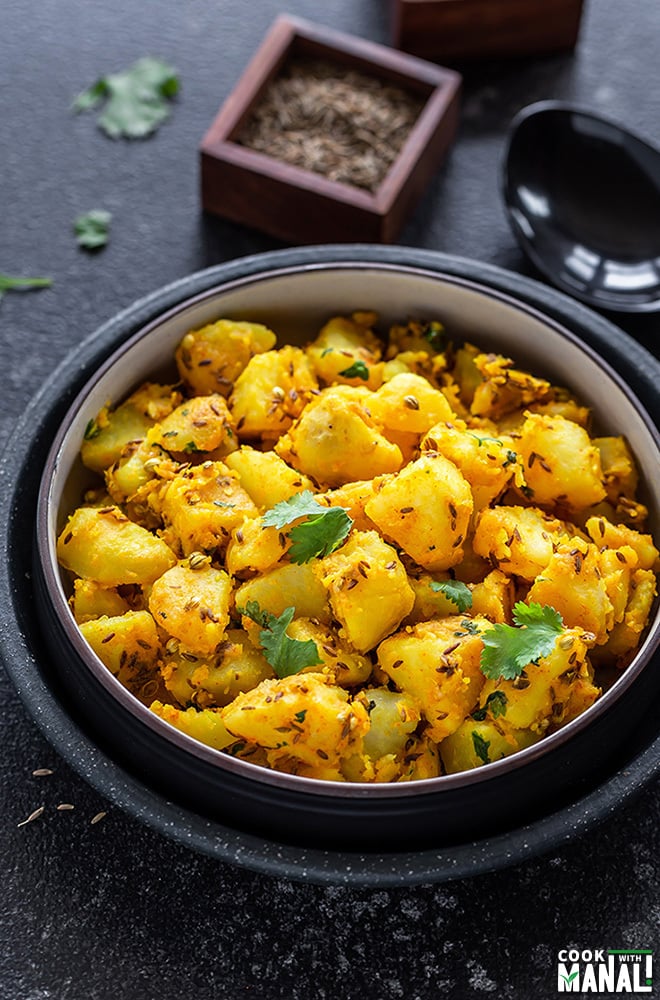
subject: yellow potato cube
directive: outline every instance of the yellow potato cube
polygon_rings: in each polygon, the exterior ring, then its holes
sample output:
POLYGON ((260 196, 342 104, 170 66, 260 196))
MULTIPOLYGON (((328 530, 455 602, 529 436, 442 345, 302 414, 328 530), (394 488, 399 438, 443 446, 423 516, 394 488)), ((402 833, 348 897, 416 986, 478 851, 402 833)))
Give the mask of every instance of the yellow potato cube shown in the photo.
POLYGON ((603 580, 598 550, 595 546, 575 538, 570 542, 560 544, 548 563, 531 587, 527 599, 528 603, 535 602, 553 607, 562 617, 565 625, 571 628, 580 628, 595 635, 596 644, 604 643, 614 624, 614 609, 603 580))
POLYGON ((172 640, 168 642, 162 658, 161 674, 167 689, 182 707, 194 706, 198 708, 218 707, 228 704, 240 693, 253 689, 263 680, 273 676, 272 669, 261 652, 253 646, 246 632, 240 629, 228 629, 225 637, 210 655, 201 655, 172 640))
POLYGON ((289 345, 277 350, 255 355, 236 379, 230 401, 230 407, 239 435, 243 438, 282 434, 301 413, 311 391, 317 388, 317 381, 306 355, 301 349, 289 345))
POLYGON ((308 563, 300 564, 284 564, 242 584, 235 592, 236 608, 246 608, 248 601, 256 601, 262 611, 267 611, 278 617, 289 607, 294 607, 296 617, 305 618, 315 618, 324 623, 330 622, 330 615, 325 590, 319 581, 315 569, 317 560, 313 560, 308 563))
POLYGON ((423 434, 440 421, 452 421, 456 418, 445 395, 430 384, 428 380, 420 375, 409 373, 402 373, 394 376, 377 390, 369 404, 369 408, 374 418, 378 422, 388 431, 408 432, 416 435, 423 434))
POLYGON ((62 565, 80 577, 94 581, 106 587, 115 587, 124 584, 149 584, 175 564, 177 558, 166 543, 141 526, 132 522, 116 507, 91 508, 82 506, 73 513, 59 536, 57 544, 57 556, 62 565))
POLYGON ((226 457, 225 464, 236 473, 243 488, 260 509, 265 510, 305 490, 314 490, 314 485, 310 479, 288 465, 274 451, 262 452, 248 446, 244 446, 226 457))
POLYGON ((345 544, 329 556, 317 562, 316 573, 328 596, 334 617, 341 623, 340 633, 360 654, 368 651, 395 629, 410 611, 414 602, 414 594, 408 582, 406 572, 395 550, 374 531, 363 532, 354 530, 345 544))
POLYGON ((485 679, 480 667, 482 644, 480 633, 491 625, 485 618, 471 618, 469 629, 464 626, 465 616, 456 615, 447 618, 425 622, 406 628, 382 642, 377 652, 379 666, 398 688, 413 700, 428 723, 427 736, 438 743, 457 729, 465 717, 476 705, 485 679))
POLYGON ((221 319, 200 329, 191 331, 186 334, 177 348, 175 358, 181 379, 195 396, 217 393, 228 396, 236 379, 254 355, 270 350, 274 347, 276 340, 275 334, 262 324, 221 319))
POLYGON ((120 616, 131 609, 128 603, 115 589, 104 587, 92 580, 77 578, 74 581, 74 594, 70 601, 76 622, 80 624, 103 616, 110 617, 120 616))
POLYGON ((383 365, 381 360, 382 344, 370 329, 377 316, 372 313, 354 313, 351 318, 338 316, 331 319, 324 325, 316 339, 307 346, 306 351, 317 377, 326 384, 337 384, 365 385, 370 389, 376 389, 381 384, 383 365), (355 371, 354 375, 346 375, 346 371, 355 371))
POLYGON ((337 386, 326 390, 306 407, 300 418, 280 440, 275 447, 276 452, 286 461, 319 483, 334 487, 399 469, 403 460, 401 452, 397 445, 387 440, 369 415, 368 407, 369 391, 348 386, 337 386))
POLYGON ((269 762, 275 764, 289 760, 312 767, 323 765, 338 769, 342 758, 360 747, 363 737, 369 729, 369 714, 360 702, 350 702, 347 692, 333 684, 328 676, 317 673, 303 673, 279 679, 265 680, 255 689, 239 696, 221 711, 221 717, 227 729, 237 736, 267 749, 269 762))
POLYGON ((548 417, 537 414, 529 414, 522 428, 519 450, 522 460, 527 487, 531 490, 534 503, 542 505, 559 504, 577 510, 596 504, 605 498, 606 494, 598 449, 592 444, 586 431, 576 423, 558 416, 548 417))
POLYGON ((149 608, 156 622, 170 635, 180 640, 193 652, 211 653, 224 638, 229 619, 229 609, 232 592, 232 583, 227 573, 213 568, 207 563, 197 569, 192 569, 190 561, 184 561, 166 572, 153 583, 149 598, 149 608))
POLYGON ((365 506, 365 512, 387 538, 392 539, 421 566, 432 571, 445 570, 461 561, 463 553, 462 544, 467 534, 473 507, 472 493, 468 484, 456 466, 442 455, 428 454, 408 465, 397 475, 383 481, 377 493, 365 506))
POLYGON ((208 461, 199 466, 186 469, 176 475, 167 485, 162 496, 162 514, 166 527, 164 538, 182 554, 188 555, 196 551, 210 552, 226 548, 232 531, 241 525, 246 517, 258 517, 258 509, 239 482, 237 475, 221 462, 208 461))
POLYGON ((80 624, 81 633, 92 649, 110 671, 126 687, 143 700, 151 700, 159 687, 157 664, 160 653, 160 645, 156 625, 151 615, 146 611, 129 611, 122 615, 95 619, 80 624))
POLYGON ((508 574, 517 576, 531 582, 542 572, 551 559, 558 543, 570 540, 571 535, 564 522, 537 508, 526 508, 518 506, 500 506, 483 510, 476 520, 473 542, 474 551, 508 574))
POLYGON ((201 453, 216 452, 227 453, 236 450, 236 429, 224 397, 218 394, 198 396, 184 402, 163 419, 149 434, 149 442, 156 445, 170 453, 180 453, 188 456, 201 453))
POLYGON ((193 707, 183 710, 156 700, 150 706, 150 710, 160 718, 192 739, 218 750, 222 750, 234 743, 235 737, 228 732, 222 721, 220 711, 212 708, 200 710, 193 707))

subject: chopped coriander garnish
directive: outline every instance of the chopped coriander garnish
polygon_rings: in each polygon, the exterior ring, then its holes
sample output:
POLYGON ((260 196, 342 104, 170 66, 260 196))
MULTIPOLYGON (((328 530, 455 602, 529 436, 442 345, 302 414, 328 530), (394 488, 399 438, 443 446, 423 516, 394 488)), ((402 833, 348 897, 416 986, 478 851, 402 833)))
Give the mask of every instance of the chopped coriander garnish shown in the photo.
POLYGON ((288 534, 292 544, 289 550, 289 556, 294 563, 305 563, 316 557, 325 557, 339 547, 350 533, 353 522, 344 507, 325 507, 317 502, 311 491, 305 490, 277 504, 263 516, 263 525, 282 529, 303 517, 307 520, 294 526, 288 534))
POLYGON ((445 329, 442 324, 436 321, 430 321, 426 326, 424 330, 423 335, 433 349, 439 352, 444 345, 445 337, 445 329))
POLYGON ((143 57, 126 70, 103 77, 77 97, 72 108, 77 112, 92 109, 107 99, 105 108, 98 121, 99 126, 112 138, 143 138, 155 131, 170 115, 168 103, 179 91, 179 79, 174 69, 162 60, 150 57, 143 57))
POLYGON ((86 441, 92 440, 98 436, 101 432, 101 428, 93 417, 87 424, 83 436, 86 441))
POLYGON ((265 610, 261 610, 257 601, 248 601, 245 608, 236 608, 239 613, 249 618, 257 624, 262 626, 259 636, 261 647, 265 657, 279 678, 294 675, 308 666, 321 665, 323 661, 319 658, 317 647, 313 640, 293 640, 285 633, 295 614, 295 607, 287 607, 280 616, 276 616, 265 610))
POLYGON ((77 217, 74 223, 74 230, 79 246, 87 250, 99 249, 107 244, 110 224, 112 217, 110 212, 100 209, 95 209, 77 217))
POLYGON ((489 750, 490 742, 482 738, 479 733, 473 730, 471 735, 476 756, 481 760, 483 764, 491 763, 488 751, 489 750))
POLYGON ((540 658, 550 655, 554 649, 556 640, 563 630, 563 621, 561 615, 552 607, 532 602, 528 605, 518 601, 514 607, 513 619, 517 627, 502 623, 498 623, 481 635, 484 645, 481 656, 481 670, 487 678, 511 680, 519 676, 529 663, 537 663, 540 658))
POLYGON ((0 273, 0 299, 6 291, 22 289, 26 290, 51 286, 53 282, 51 278, 47 277, 16 277, 0 273))
POLYGON ((430 589, 435 592, 442 592, 446 598, 456 606, 459 613, 463 613, 472 606, 472 594, 467 585, 459 581, 453 580, 445 581, 434 581, 430 583, 430 589))
POLYGON ((504 691, 497 690, 489 694, 484 705, 473 712, 471 717, 476 721, 483 721, 489 711, 493 718, 495 718, 506 715, 506 711, 508 699, 504 691))
POLYGON ((367 382, 369 378, 369 370, 365 362, 357 359, 351 366, 339 372, 339 376, 347 378, 359 378, 367 382))

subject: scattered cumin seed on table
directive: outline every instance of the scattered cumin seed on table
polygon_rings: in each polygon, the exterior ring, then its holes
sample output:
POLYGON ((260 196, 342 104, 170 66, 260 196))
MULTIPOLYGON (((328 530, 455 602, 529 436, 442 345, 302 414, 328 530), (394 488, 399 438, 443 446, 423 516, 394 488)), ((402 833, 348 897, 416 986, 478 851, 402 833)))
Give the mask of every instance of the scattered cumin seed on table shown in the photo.
POLYGON ((39 768, 32 771, 32 776, 39 777, 52 775, 55 772, 49 768, 39 768))
POLYGON ((376 191, 401 150, 425 103, 425 99, 383 79, 327 60, 311 58, 297 58, 286 63, 281 74, 272 81, 235 140, 239 144, 287 163, 324 175, 329 179, 372 191, 376 191))
POLYGON ((105 811, 100 811, 92 817, 90 821, 90 825, 94 825, 101 821, 108 813, 105 811))
POLYGON ((36 809, 24 820, 18 823, 16 827, 21 827, 27 824, 32 822, 37 819, 43 814, 45 810, 45 806, 42 805, 36 809))

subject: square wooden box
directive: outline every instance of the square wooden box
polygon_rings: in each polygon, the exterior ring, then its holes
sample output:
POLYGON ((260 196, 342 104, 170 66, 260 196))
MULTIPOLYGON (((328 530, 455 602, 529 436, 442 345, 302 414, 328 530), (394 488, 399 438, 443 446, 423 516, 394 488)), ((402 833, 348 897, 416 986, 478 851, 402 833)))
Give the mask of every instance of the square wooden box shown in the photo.
POLYGON ((576 45, 584 0, 393 0, 393 45, 423 58, 440 60, 452 64, 475 59, 517 56, 569 49, 576 45))
POLYGON ((444 157, 454 137, 458 120, 461 77, 456 73, 384 46, 283 15, 279 16, 201 142, 201 198, 205 210, 261 230, 290 243, 358 242, 392 242, 444 157), (233 141, 271 82, 291 56, 321 58, 394 83, 426 101, 394 163, 374 193, 346 183, 331 180, 321 174, 284 162, 233 141))

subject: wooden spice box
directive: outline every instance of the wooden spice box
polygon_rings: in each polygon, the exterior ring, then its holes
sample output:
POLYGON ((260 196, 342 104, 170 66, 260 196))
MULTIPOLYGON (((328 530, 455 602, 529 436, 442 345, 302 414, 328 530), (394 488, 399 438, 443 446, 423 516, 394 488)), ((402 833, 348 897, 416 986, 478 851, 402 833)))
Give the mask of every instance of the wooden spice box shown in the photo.
POLYGON ((201 143, 201 198, 205 210, 261 230, 291 243, 358 242, 394 242, 405 220, 442 161, 454 137, 458 120, 461 77, 455 72, 369 41, 282 15, 274 23, 231 95, 226 100, 201 143), (371 76, 420 98, 423 107, 392 164, 374 192, 286 162, 238 142, 269 86, 293 58, 320 59, 371 76))
POLYGON ((393 0, 393 45, 423 58, 440 60, 452 64, 476 59, 517 56, 569 49, 576 45, 584 0, 393 0))

